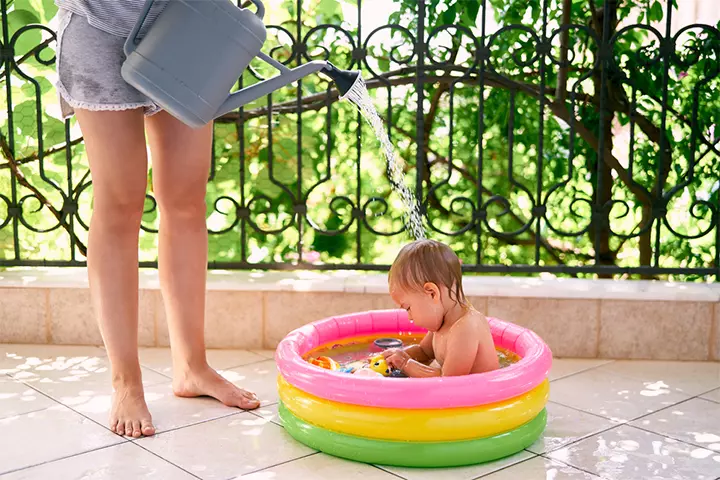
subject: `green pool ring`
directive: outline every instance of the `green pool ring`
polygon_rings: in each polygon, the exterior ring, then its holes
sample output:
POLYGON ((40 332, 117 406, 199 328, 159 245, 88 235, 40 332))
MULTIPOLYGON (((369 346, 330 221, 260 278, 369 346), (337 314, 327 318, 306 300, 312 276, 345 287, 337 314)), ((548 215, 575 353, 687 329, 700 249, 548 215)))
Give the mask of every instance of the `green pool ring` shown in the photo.
POLYGON ((454 442, 411 442, 376 440, 333 432, 307 423, 292 414, 281 402, 279 406, 279 416, 284 427, 289 434, 298 441, 312 448, 334 456, 365 463, 404 467, 450 467, 471 465, 488 462, 511 455, 531 445, 542 433, 546 424, 547 416, 545 408, 531 421, 513 430, 490 437, 454 442))

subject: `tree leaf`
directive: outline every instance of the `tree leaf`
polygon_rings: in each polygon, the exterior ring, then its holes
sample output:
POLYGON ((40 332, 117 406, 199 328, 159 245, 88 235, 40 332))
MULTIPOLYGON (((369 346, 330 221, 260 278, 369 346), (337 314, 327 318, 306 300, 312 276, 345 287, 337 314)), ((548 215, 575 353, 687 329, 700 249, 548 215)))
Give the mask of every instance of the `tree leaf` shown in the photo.
POLYGON ((663 19, 663 8, 661 2, 657 0, 653 4, 648 15, 651 22, 659 21, 663 19))
MULTIPOLYGON (((39 84, 40 96, 47 93, 54 89, 53 85, 47 78, 43 77, 38 77, 34 79, 39 84)), ((35 98, 37 94, 35 83, 27 82, 22 85, 21 90, 27 98, 35 98)))
POLYGON ((465 4, 465 11, 469 18, 474 22, 477 18, 480 8, 480 4, 479 0, 468 0, 465 4))
POLYGON ((42 0, 43 11, 43 15, 45 22, 49 21, 57 14, 58 8, 56 4, 55 5, 55 0, 42 0))
POLYGON ((448 6, 448 9, 443 12, 441 18, 443 24, 450 25, 455 23, 457 17, 456 12, 456 5, 448 6))
MULTIPOLYGON (((7 14, 7 21, 11 38, 15 33, 26 25, 39 23, 39 19, 34 12, 26 10, 17 10, 17 9, 7 14)), ((22 56, 42 42, 42 37, 39 30, 24 31, 18 38, 14 46, 16 56, 22 56)))

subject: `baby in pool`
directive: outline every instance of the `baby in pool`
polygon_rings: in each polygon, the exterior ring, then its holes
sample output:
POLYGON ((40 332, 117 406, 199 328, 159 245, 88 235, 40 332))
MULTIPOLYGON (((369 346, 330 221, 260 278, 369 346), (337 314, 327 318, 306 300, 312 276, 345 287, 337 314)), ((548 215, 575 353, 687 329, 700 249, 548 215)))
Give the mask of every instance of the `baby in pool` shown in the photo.
POLYGON ((458 257, 447 245, 431 240, 418 240, 403 247, 392 265, 389 275, 390 294, 396 304, 407 311, 410 319, 419 326, 429 330, 419 345, 412 345, 402 349, 389 349, 383 352, 389 367, 401 370, 408 377, 455 376, 486 372, 499 368, 498 357, 486 317, 472 307, 463 293, 461 264, 458 257), (431 365, 434 359, 440 367, 431 365))

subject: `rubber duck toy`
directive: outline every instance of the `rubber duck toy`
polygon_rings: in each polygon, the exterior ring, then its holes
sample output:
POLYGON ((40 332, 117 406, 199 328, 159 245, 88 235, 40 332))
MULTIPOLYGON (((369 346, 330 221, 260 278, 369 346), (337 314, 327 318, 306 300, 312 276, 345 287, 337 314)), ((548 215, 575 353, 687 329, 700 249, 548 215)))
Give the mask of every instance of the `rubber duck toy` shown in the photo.
POLYGON ((316 358, 309 358, 308 362, 319 367, 331 370, 338 370, 340 367, 338 363, 330 357, 324 356, 320 356, 316 358))
POLYGON ((390 376, 390 370, 383 355, 376 355, 370 359, 369 368, 374 371, 384 376, 390 376))

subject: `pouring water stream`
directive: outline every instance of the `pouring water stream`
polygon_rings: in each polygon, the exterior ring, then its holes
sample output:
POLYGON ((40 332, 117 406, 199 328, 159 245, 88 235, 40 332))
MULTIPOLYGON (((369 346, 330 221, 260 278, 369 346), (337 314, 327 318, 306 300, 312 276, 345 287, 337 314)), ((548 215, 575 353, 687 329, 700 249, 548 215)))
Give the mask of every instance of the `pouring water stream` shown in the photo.
POLYGON ((383 122, 373 103, 362 77, 359 74, 350 88, 340 99, 346 99, 354 103, 370 126, 374 129, 375 134, 381 143, 386 160, 392 188, 400 195, 405 208, 404 214, 406 226, 415 239, 422 239, 426 238, 423 220, 416 198, 403 181, 404 173, 404 161, 396 155, 395 150, 384 127, 383 122))

